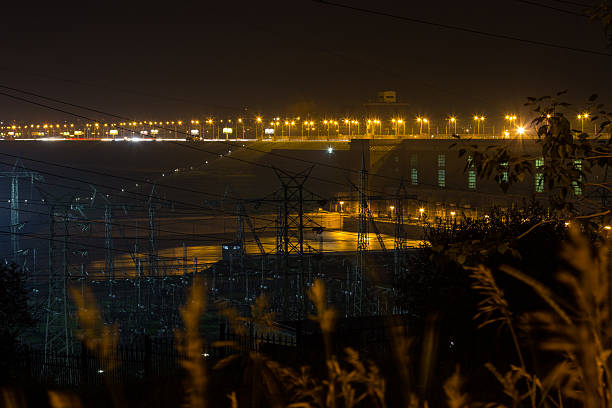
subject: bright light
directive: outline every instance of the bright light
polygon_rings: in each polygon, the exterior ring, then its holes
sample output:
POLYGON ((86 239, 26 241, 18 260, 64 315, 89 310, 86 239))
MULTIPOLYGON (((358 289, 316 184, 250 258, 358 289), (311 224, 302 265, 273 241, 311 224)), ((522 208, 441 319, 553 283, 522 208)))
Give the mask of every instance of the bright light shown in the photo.
POLYGON ((389 206, 389 208, 392 212, 395 208, 394 206, 389 206))
POLYGON ((339 202, 341 206, 342 205, 344 204, 344 201, 341 201, 339 202))
POLYGON ((419 211, 421 215, 423 214, 424 210, 424 208, 420 208, 419 211))
POLYGON ((328 154, 332 154, 333 152, 333 146, 332 148, 331 146, 327 148, 327 150, 328 154))
POLYGON ((603 227, 605 228, 603 229, 610 230, 612 229, 612 227, 608 225, 607 225, 603 227))
POLYGON ((520 135, 524 135, 526 131, 527 130, 523 127, 521 126, 517 128, 517 133, 520 135))
POLYGON ((456 214, 456 212, 455 211, 451 211, 450 214, 453 218, 456 214))

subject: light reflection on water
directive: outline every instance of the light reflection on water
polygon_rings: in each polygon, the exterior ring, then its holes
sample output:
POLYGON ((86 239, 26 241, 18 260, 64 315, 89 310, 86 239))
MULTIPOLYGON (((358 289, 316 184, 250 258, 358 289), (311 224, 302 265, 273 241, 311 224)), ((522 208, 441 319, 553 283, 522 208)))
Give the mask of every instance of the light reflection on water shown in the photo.
MULTIPOLYGON (((168 275, 186 272, 193 272, 197 264, 198 271, 207 264, 218 262, 222 257, 221 241, 217 244, 186 246, 186 262, 183 262, 183 246, 159 249, 158 254, 158 262, 159 268, 165 268, 168 275)), ((319 235, 309 232, 305 237, 305 252, 307 244, 317 251, 328 252, 356 252, 357 232, 333 231, 328 230, 319 235)), ((129 276, 134 277, 138 276, 138 271, 134 261, 129 254, 114 257, 115 274, 117 278, 129 276)), ((103 271, 105 267, 104 258, 90 263, 87 268, 89 275, 98 278, 104 277, 103 271)), ((276 236, 261 236, 260 240, 267 254, 274 254, 276 246, 276 236)), ((140 259, 142 275, 149 275, 148 254, 140 252, 136 258, 140 259)), ((254 241, 250 240, 246 242, 246 253, 254 255, 260 254, 259 249, 254 241)), ((381 249, 378 239, 374 233, 369 233, 369 248, 376 251, 381 249)), ((385 247, 390 250, 394 248, 394 237, 387 235, 381 234, 385 247)), ((420 240, 407 240, 406 247, 417 247, 423 242, 420 240)))

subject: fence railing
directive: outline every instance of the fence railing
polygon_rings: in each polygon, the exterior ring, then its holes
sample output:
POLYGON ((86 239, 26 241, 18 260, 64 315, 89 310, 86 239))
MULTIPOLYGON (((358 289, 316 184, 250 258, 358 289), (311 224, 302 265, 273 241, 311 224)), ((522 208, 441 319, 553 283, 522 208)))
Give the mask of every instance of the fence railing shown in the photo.
MULTIPOLYGON (((181 369, 181 360, 188 359, 173 338, 151 338, 144 335, 141 340, 133 344, 118 346, 106 356, 100 356, 91 352, 84 346, 77 347, 69 354, 48 352, 40 349, 24 348, 13 371, 14 377, 23 380, 33 380, 40 383, 60 385, 81 385, 85 384, 98 385, 105 383, 122 383, 143 380, 148 378, 165 377, 178 373, 181 369)), ((217 347, 207 344, 203 347, 201 357, 207 364, 213 364, 217 361, 232 354, 244 354, 250 352, 264 352, 278 358, 280 352, 285 352, 296 347, 296 342, 294 337, 276 333, 258 333, 252 332, 242 335, 226 331, 220 333, 221 346, 217 347)))

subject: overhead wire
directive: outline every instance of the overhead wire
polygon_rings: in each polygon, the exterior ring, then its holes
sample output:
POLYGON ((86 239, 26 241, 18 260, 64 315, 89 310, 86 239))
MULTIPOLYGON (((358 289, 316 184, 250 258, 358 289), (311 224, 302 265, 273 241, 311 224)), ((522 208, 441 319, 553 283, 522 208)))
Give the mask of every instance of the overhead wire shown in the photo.
POLYGON ((312 2, 327 6, 333 7, 395 19, 402 21, 435 27, 450 30, 464 32, 492 38, 500 39, 557 49, 567 50, 581 53, 608 57, 612 57, 612 54, 600 51, 552 43, 548 42, 517 37, 509 35, 496 33, 459 26, 432 21, 406 16, 394 14, 378 10, 365 8, 326 0, 310 0, 312 2))
MULTIPOLYGON (((100 220, 93 220, 88 218, 78 220, 83 223, 89 223, 114 226, 122 228, 126 230, 137 230, 161 232, 174 235, 179 235, 183 237, 187 237, 198 238, 198 242, 218 242, 222 241, 222 237, 208 234, 192 233, 173 231, 157 228, 153 229, 148 226, 124 224, 125 223, 108 222, 100 220), (208 238, 207 240, 200 238, 208 238)), ((19 208, 17 212, 41 215, 50 216, 49 212, 36 211, 19 208)), ((0 206, 0 209, 11 210, 15 211, 15 208, 0 206)), ((113 237, 113 239, 128 239, 122 235, 118 237, 113 237)), ((168 237, 158 237, 155 239, 165 239, 168 237)), ((245 242, 256 242, 253 240, 245 240, 245 242)), ((142 238, 148 239, 147 235, 142 238)), ((49 225, 47 224, 39 224, 42 225, 49 225)))
POLYGON ((590 16, 584 13, 568 10, 548 5, 534 1, 528 0, 512 0, 515 2, 526 4, 538 7, 552 10, 563 13, 572 15, 586 18, 590 18, 590 16))

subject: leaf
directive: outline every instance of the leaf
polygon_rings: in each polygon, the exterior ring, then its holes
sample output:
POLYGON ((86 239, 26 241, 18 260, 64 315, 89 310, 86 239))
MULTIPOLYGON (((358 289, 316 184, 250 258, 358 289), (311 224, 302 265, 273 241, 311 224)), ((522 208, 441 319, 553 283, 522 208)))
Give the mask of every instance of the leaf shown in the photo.
POLYGON ((509 246, 507 242, 500 244, 497 249, 499 253, 503 255, 507 250, 508 250, 509 246))
POLYGON ((458 256, 456 261, 461 265, 465 264, 466 258, 465 254, 462 254, 458 256))

